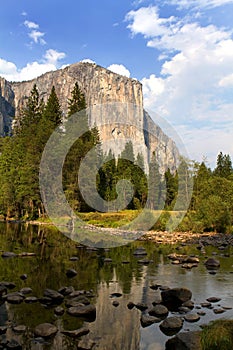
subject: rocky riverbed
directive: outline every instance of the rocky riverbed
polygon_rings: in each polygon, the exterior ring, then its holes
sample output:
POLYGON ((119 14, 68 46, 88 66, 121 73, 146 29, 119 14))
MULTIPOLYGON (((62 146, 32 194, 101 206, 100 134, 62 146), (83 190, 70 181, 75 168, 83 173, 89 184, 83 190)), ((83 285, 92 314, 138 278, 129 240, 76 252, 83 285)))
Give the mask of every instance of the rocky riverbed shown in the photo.
POLYGON ((143 239, 123 247, 108 249, 91 248, 72 242, 56 232, 45 231, 42 236, 35 227, 31 233, 18 231, 1 235, 0 294, 0 349, 60 350, 77 349, 109 350, 113 348, 119 350, 178 349, 182 346, 192 350, 199 350, 201 326, 219 318, 233 318, 232 277, 233 270, 231 258, 232 250, 229 236, 200 236, 194 244, 188 241, 171 245, 143 239))

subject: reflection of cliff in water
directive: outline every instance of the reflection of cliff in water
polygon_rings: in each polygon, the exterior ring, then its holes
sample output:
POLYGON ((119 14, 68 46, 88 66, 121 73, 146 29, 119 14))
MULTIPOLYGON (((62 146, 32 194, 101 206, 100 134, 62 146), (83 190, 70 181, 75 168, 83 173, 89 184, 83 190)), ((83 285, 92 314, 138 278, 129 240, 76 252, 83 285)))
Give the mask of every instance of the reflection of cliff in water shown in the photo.
POLYGON ((135 309, 131 310, 127 310, 127 304, 131 299, 141 301, 141 297, 142 289, 140 284, 132 283, 131 293, 123 298, 110 298, 111 293, 119 292, 122 293, 115 275, 115 270, 114 272, 114 276, 109 286, 104 282, 100 284, 98 292, 97 307, 97 318, 95 323, 90 325, 90 331, 102 337, 97 340, 100 350, 120 350, 124 349, 131 350, 140 350, 140 315, 139 311, 135 309), (119 306, 115 307, 112 304, 113 299, 119 301, 119 306))

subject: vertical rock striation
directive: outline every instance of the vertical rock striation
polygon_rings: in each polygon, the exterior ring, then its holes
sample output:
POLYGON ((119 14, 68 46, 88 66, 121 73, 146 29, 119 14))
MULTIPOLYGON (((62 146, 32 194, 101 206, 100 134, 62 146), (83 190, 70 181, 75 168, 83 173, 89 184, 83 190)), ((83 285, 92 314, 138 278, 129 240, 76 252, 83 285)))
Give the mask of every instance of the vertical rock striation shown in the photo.
POLYGON ((179 153, 173 141, 167 137, 157 125, 155 125, 150 117, 143 109, 143 102, 142 87, 140 82, 114 73, 106 69, 95 64, 80 62, 59 70, 50 72, 30 81, 10 83, 0 77, 0 135, 6 135, 10 127, 12 120, 12 116, 15 115, 15 120, 20 120, 20 111, 25 105, 32 89, 34 84, 36 84, 41 97, 46 103, 52 87, 54 85, 65 117, 68 107, 68 100, 71 96, 74 85, 77 82, 85 95, 88 108, 89 126, 96 125, 99 129, 104 151, 108 151, 110 147, 116 156, 122 151, 127 140, 131 140, 133 143, 135 154, 140 153, 144 156, 147 170, 148 168, 148 163, 154 151, 159 161, 161 173, 168 167, 174 170, 178 164, 179 153))

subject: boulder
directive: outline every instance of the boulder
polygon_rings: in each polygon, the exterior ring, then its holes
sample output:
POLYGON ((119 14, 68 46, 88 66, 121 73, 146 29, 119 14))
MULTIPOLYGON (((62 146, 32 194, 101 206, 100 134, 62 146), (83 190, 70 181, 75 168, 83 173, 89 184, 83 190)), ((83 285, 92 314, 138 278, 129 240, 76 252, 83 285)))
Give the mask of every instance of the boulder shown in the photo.
POLYGON ((220 267, 220 263, 217 259, 213 258, 210 258, 206 260, 205 263, 204 263, 207 269, 215 269, 219 267, 220 267))
POLYGON ((25 295, 25 294, 29 294, 32 293, 32 289, 28 287, 25 287, 21 289, 20 292, 21 293, 25 295))
POLYGON ((77 348, 75 349, 80 350, 92 350, 92 349, 95 345, 96 343, 93 341, 89 339, 81 339, 78 343, 77 348))
POLYGON ((44 297, 50 298, 54 304, 58 304, 63 302, 64 298, 64 296, 60 293, 54 290, 50 289, 45 289, 44 293, 44 297))
POLYGON ((200 316, 198 314, 194 313, 191 313, 184 316, 185 321, 186 321, 191 323, 196 322, 200 320, 200 316))
POLYGON ((174 289, 165 290, 161 292, 162 302, 171 310, 175 309, 180 306, 184 303, 190 300, 191 300, 192 294, 192 293, 189 289, 185 288, 172 288, 174 289))
POLYGON ((90 304, 91 305, 82 305, 74 307, 72 307, 68 308, 67 313, 72 316, 87 318, 95 319, 96 317, 96 308, 95 306, 90 304))
POLYGON ((217 308, 213 309, 213 312, 216 314, 220 314, 225 312, 226 310, 222 308, 217 308))
POLYGON ((72 278, 76 276, 77 275, 77 271, 73 269, 69 269, 66 271, 66 275, 68 278, 72 278))
POLYGON ((15 292, 17 293, 12 293, 8 294, 5 296, 4 297, 8 303, 13 304, 19 304, 23 302, 24 301, 24 297, 21 293, 15 292))
POLYGON ((74 338, 78 338, 89 333, 90 332, 88 328, 84 327, 76 330, 71 331, 67 331, 65 330, 61 332, 63 334, 69 337, 74 338))
POLYGON ((116 300, 115 299, 112 303, 113 306, 118 307, 119 306, 119 302, 116 300))
POLYGON ((35 327, 34 332, 36 336, 46 338, 54 336, 57 332, 58 331, 57 327, 52 324, 48 323, 44 323, 35 327))
POLYGON ((28 328, 24 325, 17 325, 19 326, 15 326, 12 328, 15 333, 20 333, 18 334, 22 333, 25 333, 27 329, 28 328))
POLYGON ((183 332, 170 339, 166 342, 166 346, 165 349, 168 350, 201 350, 201 333, 200 331, 197 331, 193 332, 183 332))
POLYGON ((159 304, 155 306, 148 312, 150 316, 154 316, 162 318, 167 316, 169 312, 166 306, 159 304))
POLYGON ((144 247, 139 247, 134 251, 133 255, 136 256, 146 256, 147 254, 147 253, 144 247))
POLYGON ((22 274, 20 277, 21 280, 26 280, 27 278, 27 274, 22 274))
POLYGON ((55 315, 60 316, 62 316, 64 313, 65 312, 63 308, 59 306, 57 306, 54 310, 55 315))
POLYGON ((215 303, 221 301, 221 298, 217 297, 210 297, 206 299, 207 301, 211 303, 215 303))
POLYGON ((90 303, 89 299, 87 297, 80 295, 80 296, 67 300, 65 304, 67 308, 68 307, 69 309, 69 307, 78 306, 78 304, 89 305, 90 303))
POLYGON ((18 341, 14 339, 10 340, 7 344, 7 349, 18 350, 22 350, 22 347, 18 341))
POLYGON ((174 335, 174 334, 178 333, 181 329, 183 325, 183 321, 182 318, 174 316, 166 318, 160 325, 160 328, 163 333, 168 336, 174 335))
POLYGON ((8 282, 2 281, 1 283, 0 281, 0 286, 3 286, 7 288, 8 289, 14 289, 16 286, 17 285, 13 282, 8 282))
POLYGON ((153 323, 157 323, 161 322, 161 319, 154 316, 146 315, 142 315, 140 320, 141 324, 142 327, 144 328, 149 326, 153 324, 153 323))
POLYGON ((67 287, 65 286, 66 287, 61 287, 58 291, 59 293, 65 296, 69 295, 75 291, 74 287, 72 286, 67 287))
POLYGON ((127 308, 130 310, 134 308, 135 304, 133 302, 129 302, 127 305, 127 308))
POLYGON ((38 298, 34 296, 30 296, 30 297, 25 298, 24 302, 27 303, 34 303, 38 302, 38 298))
POLYGON ((122 293, 115 292, 109 295, 111 296, 109 297, 114 298, 112 297, 117 297, 117 298, 122 296, 122 293))
POLYGON ((138 303, 134 305, 136 306, 135 307, 140 310, 143 311, 144 311, 148 308, 147 304, 143 303, 138 303))

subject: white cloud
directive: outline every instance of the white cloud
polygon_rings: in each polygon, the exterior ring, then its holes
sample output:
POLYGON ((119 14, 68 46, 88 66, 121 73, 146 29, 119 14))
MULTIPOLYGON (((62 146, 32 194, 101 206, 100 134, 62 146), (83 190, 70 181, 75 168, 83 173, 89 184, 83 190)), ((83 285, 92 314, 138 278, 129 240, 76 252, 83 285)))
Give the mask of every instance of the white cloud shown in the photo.
MULTIPOLYGON (((214 152, 222 144, 228 152, 233 151, 228 143, 232 143, 233 124, 229 124, 232 120, 233 105, 232 100, 233 72, 232 68, 233 56, 233 46, 232 33, 223 28, 219 28, 212 24, 203 26, 190 17, 177 18, 173 17, 165 18, 160 18, 158 7, 143 7, 135 11, 130 11, 126 17, 129 22, 128 27, 133 35, 141 34, 147 42, 147 46, 154 48, 160 52, 159 59, 162 60, 160 74, 153 74, 142 79, 145 107, 155 111, 178 127, 182 125, 180 129, 187 141, 192 140, 189 144, 192 154, 203 153, 208 150, 211 154, 212 143, 214 152)), ((204 0, 205 4, 223 4, 227 1, 210 1, 204 0)), ((185 5, 186 0, 172 2, 185 5)), ((197 4, 202 1, 190 1, 197 4)))
POLYGON ((169 28, 165 25, 170 24, 174 21, 174 17, 164 18, 159 18, 158 8, 154 6, 148 7, 143 7, 135 11, 131 11, 126 15, 125 20, 131 23, 126 27, 130 29, 133 35, 139 34, 143 34, 145 38, 148 38, 156 36, 164 35, 169 33, 169 28))
POLYGON ((222 78, 219 82, 219 86, 222 87, 228 87, 233 86, 233 74, 230 74, 222 78))
POLYGON ((59 60, 63 59, 66 55, 62 52, 59 52, 51 49, 47 50, 41 62, 36 61, 29 63, 24 67, 22 69, 18 69, 14 63, 6 61, 7 60, 0 59, 0 75, 10 81, 18 81, 29 80, 37 77, 49 71, 56 70, 59 66, 59 60))
POLYGON ((29 30, 28 37, 32 39, 32 43, 30 44, 34 43, 44 45, 46 44, 46 42, 43 37, 44 37, 45 33, 40 31, 39 29, 39 25, 36 23, 32 21, 25 20, 24 22, 24 26, 29 30))
POLYGON ((25 17, 26 15, 27 17, 27 12, 24 11, 20 14, 25 17))
POLYGON ((184 145, 190 158, 197 161, 201 162, 206 156, 210 167, 214 168, 216 164, 216 160, 217 154, 221 151, 226 154, 233 154, 232 134, 232 130, 233 126, 231 122, 225 128, 221 128, 217 129, 210 126, 206 126, 201 128, 188 126, 186 125, 181 125, 176 128, 176 130, 181 137, 184 145))
POLYGON ((167 0, 166 3, 168 3, 170 5, 176 5, 180 8, 188 8, 192 7, 199 8, 214 8, 229 4, 233 4, 233 0, 167 0))
POLYGON ((45 39, 44 41, 43 36, 46 34, 39 31, 33 30, 32 29, 32 33, 31 31, 28 35, 32 40, 33 38, 34 43, 39 43, 43 45, 46 44, 45 39))
POLYGON ((113 64, 106 68, 108 69, 115 73, 128 77, 130 77, 130 72, 124 65, 120 64, 113 64))
POLYGON ((95 64, 96 62, 91 59, 87 58, 88 59, 84 59, 80 62, 86 63, 90 63, 95 64))
POLYGON ((34 22, 26 20, 25 22, 24 20, 24 24, 27 28, 32 29, 38 29, 39 27, 39 25, 34 22))
POLYGON ((17 71, 17 68, 15 64, 11 62, 9 62, 5 60, 0 58, 0 75, 4 74, 8 75, 13 74, 17 71))
POLYGON ((63 52, 59 52, 55 50, 51 49, 50 49, 48 50, 47 50, 45 55, 44 56, 45 59, 47 63, 51 64, 55 66, 56 66, 58 61, 64 58, 65 58, 66 54, 63 52))

